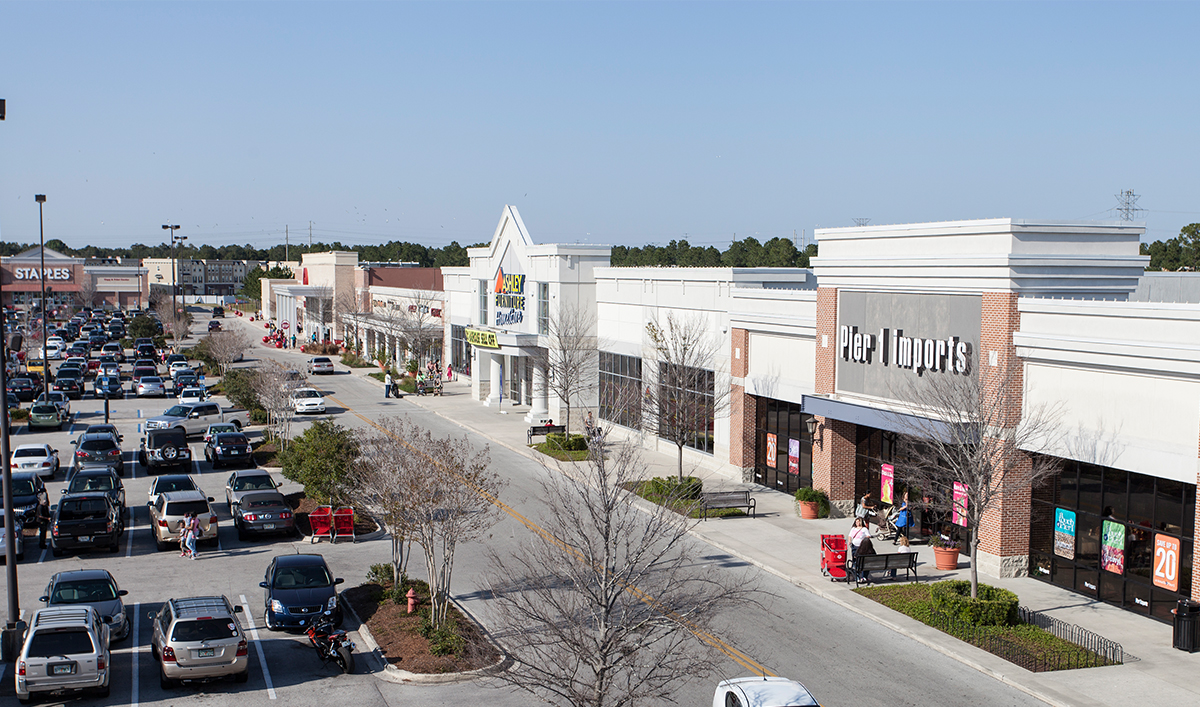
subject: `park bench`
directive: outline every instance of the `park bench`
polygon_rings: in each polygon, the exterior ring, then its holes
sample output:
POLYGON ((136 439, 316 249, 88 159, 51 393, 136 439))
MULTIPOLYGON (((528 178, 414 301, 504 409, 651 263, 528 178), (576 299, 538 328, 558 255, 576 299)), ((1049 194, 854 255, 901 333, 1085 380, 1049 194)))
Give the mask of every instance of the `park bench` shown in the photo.
MULTIPOLYGON (((883 572, 891 570, 904 570, 906 579, 910 578, 917 579, 916 568, 918 553, 912 553, 897 553, 866 555, 860 555, 855 558, 852 564, 851 571, 856 587, 863 583, 863 572, 883 572)), ((881 576, 877 575, 876 580, 881 576)))
POLYGON ((709 509, 732 508, 740 508, 745 507, 753 517, 755 513, 756 501, 747 489, 741 491, 730 491, 702 492, 701 499, 703 517, 706 521, 709 509))
POLYGON ((556 433, 565 433, 567 428, 563 425, 541 425, 539 426, 531 426, 527 432, 527 443, 532 444, 534 436, 551 434, 556 433))

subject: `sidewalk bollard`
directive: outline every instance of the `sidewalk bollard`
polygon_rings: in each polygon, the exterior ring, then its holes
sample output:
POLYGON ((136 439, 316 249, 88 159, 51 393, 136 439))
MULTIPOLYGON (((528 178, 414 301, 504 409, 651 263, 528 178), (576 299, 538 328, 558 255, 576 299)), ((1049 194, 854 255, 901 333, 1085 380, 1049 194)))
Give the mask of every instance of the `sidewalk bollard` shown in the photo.
POLYGON ((406 595, 407 599, 407 613, 411 614, 415 610, 417 599, 415 591, 413 588, 410 588, 406 595))

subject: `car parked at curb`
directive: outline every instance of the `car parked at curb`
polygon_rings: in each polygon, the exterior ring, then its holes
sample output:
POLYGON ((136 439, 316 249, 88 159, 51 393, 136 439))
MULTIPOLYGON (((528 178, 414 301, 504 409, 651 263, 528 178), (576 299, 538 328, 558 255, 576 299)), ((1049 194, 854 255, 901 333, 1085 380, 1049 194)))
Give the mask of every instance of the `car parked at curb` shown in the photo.
POLYGON ((314 618, 330 610, 335 627, 341 625, 343 617, 336 587, 345 581, 341 578, 334 578, 322 556, 318 554, 290 554, 277 556, 268 564, 264 579, 260 584, 264 591, 265 624, 268 629, 275 630, 306 627, 314 618))
POLYGON ((86 464, 101 464, 113 467, 119 476, 123 476, 125 471, 122 451, 119 440, 115 434, 108 432, 86 432, 75 440, 72 458, 75 467, 79 468, 86 464))
POLYGON ((126 507, 126 497, 123 482, 112 467, 102 463, 80 467, 72 476, 66 489, 61 492, 67 494, 72 493, 103 492, 111 499, 121 517, 124 518, 126 507))
POLYGON ((108 625, 112 640, 120 640, 130 636, 130 625, 122 598, 129 593, 119 588, 111 573, 103 569, 80 569, 59 572, 52 575, 43 595, 38 599, 49 607, 62 606, 92 606, 108 625))
POLYGON ((61 430, 65 421, 61 414, 60 408, 52 404, 35 404, 30 409, 30 413, 27 425, 30 430, 37 428, 39 429, 50 428, 61 430))
POLYGON ((133 387, 136 397, 165 397, 167 394, 165 384, 162 378, 156 375, 144 375, 137 379, 133 387))

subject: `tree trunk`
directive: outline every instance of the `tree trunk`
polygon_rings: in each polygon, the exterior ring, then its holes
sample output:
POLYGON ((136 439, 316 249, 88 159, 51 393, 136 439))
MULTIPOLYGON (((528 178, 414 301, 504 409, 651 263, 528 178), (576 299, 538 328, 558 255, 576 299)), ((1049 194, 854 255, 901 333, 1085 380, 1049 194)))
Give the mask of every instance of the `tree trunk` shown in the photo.
POLYGON ((970 540, 970 548, 971 564, 970 571, 971 593, 971 599, 978 599, 978 548, 979 540, 977 523, 973 522, 972 524, 970 540))
POLYGON ((683 454, 684 444, 677 442, 677 469, 678 479, 681 483, 683 479, 683 454))

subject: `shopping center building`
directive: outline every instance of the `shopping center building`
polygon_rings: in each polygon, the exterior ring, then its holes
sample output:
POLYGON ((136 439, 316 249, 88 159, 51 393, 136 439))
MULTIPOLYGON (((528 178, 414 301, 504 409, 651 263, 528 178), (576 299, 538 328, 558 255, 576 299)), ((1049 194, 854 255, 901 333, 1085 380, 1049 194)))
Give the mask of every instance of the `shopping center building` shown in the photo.
MULTIPOLYGON (((608 246, 538 244, 513 208, 507 206, 489 246, 470 250, 470 268, 443 268, 445 360, 471 376, 471 392, 482 405, 505 405, 533 422, 563 419, 565 405, 547 392, 534 354, 548 345, 552 321, 569 307, 595 317, 595 385, 570 406, 573 424, 589 411, 613 425, 613 434, 640 438, 646 446, 675 451, 646 426, 628 394, 655 386, 657 365, 646 334, 647 322, 686 321, 703 328, 716 347, 707 384, 689 393, 711 401, 712 416, 686 446, 685 463, 790 494, 803 485, 823 489, 843 513, 864 493, 899 489, 905 483, 897 443, 914 408, 906 393, 937 377, 982 375, 1003 383, 1013 402, 1006 418, 1015 426, 1034 409, 1056 410, 1054 438, 1017 456, 1010 473, 1020 474, 1035 453, 1058 462, 1047 484, 1006 493, 981 524, 980 571, 993 576, 1029 575, 1164 621, 1179 597, 1200 597, 1194 536, 1200 447, 1200 307, 1193 287, 1147 277, 1139 250, 1143 227, 1123 223, 1058 223, 998 219, 817 230, 820 252, 811 269, 610 267, 608 246)), ((926 512, 917 533, 956 533, 953 518, 926 512)))
POLYGON ((36 247, 13 256, 0 258, 0 288, 3 307, 13 307, 19 311, 29 311, 40 307, 43 279, 45 284, 47 308, 51 310, 66 307, 80 308, 85 307, 129 308, 143 306, 147 303, 142 291, 146 281, 146 271, 135 258, 132 262, 107 259, 88 259, 71 257, 48 248, 44 249, 44 266, 42 248, 36 247))

